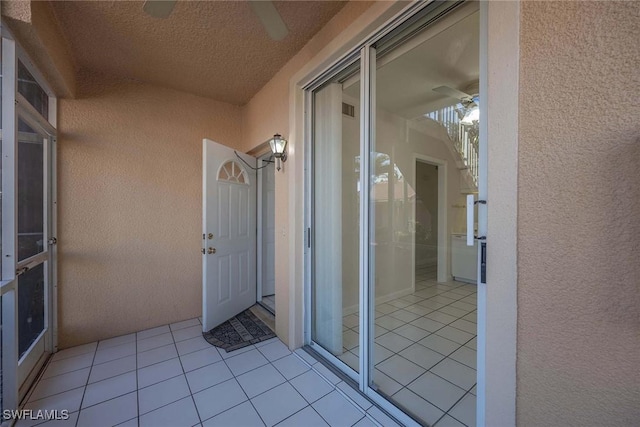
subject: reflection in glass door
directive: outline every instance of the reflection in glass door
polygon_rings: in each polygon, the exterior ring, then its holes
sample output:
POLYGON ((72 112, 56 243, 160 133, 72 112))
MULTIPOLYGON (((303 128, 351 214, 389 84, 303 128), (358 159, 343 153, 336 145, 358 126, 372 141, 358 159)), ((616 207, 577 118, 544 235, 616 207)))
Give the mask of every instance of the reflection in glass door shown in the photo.
POLYGON ((337 358, 333 361, 348 374, 353 375, 358 370, 359 334, 359 215, 360 196, 359 181, 360 152, 359 115, 360 81, 359 77, 360 63, 358 59, 312 93, 312 104, 314 115, 313 138, 314 142, 313 169, 313 239, 314 243, 312 277, 312 340, 322 348, 315 348, 327 356, 337 358))
POLYGON ((375 103, 372 107, 375 131, 370 143, 371 156, 370 227, 371 304, 375 319, 371 340, 373 344, 369 362, 371 369, 370 386, 416 419, 431 425, 450 417, 466 425, 475 424, 476 344, 476 294, 477 248, 466 246, 466 240, 458 237, 466 235, 466 195, 477 193, 479 101, 479 14, 476 5, 469 4, 450 13, 409 36, 401 29, 374 44, 376 60, 375 103))
POLYGON ((466 246, 466 195, 478 193, 480 93, 479 10, 476 2, 435 2, 416 6, 414 14, 381 37, 365 44, 361 52, 362 72, 355 74, 351 63, 311 91, 312 120, 311 225, 313 240, 311 255, 311 346, 358 382, 359 389, 405 423, 475 425, 476 400, 477 246, 466 246), (356 112, 351 122, 347 111, 356 112))

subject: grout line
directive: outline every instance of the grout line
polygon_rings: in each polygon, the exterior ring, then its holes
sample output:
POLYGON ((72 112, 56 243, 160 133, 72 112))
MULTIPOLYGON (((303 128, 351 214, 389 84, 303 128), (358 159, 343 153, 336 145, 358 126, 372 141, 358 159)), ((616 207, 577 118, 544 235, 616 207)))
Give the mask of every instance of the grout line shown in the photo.
MULTIPOLYGON (((467 391, 464 395, 453 404, 449 410, 445 412, 445 413, 441 418, 447 415, 453 418, 457 421, 466 426, 466 424, 462 422, 462 421, 455 417, 451 414, 450 413, 451 410, 471 392, 469 391, 467 391)), ((473 397, 476 398, 476 396, 473 397)))
MULTIPOLYGON (((473 304, 462 300, 478 293, 476 292, 467 293, 464 295, 451 292, 455 289, 460 289, 466 286, 464 283, 447 289, 443 289, 431 296, 426 298, 414 294, 410 294, 384 303, 397 309, 383 314, 383 316, 388 316, 403 322, 404 324, 396 328, 389 330, 384 334, 382 334, 378 337, 374 337, 374 343, 377 343, 377 339, 390 332, 393 332, 412 342, 411 347, 414 343, 420 345, 443 356, 441 360, 414 379, 406 385, 399 384, 401 387, 394 395, 403 390, 404 389, 411 390, 407 387, 428 372, 446 381, 459 389, 464 391, 463 395, 449 408, 450 411, 461 399, 465 397, 476 384, 475 383, 467 390, 453 383, 446 378, 431 371, 434 368, 443 362, 447 359, 457 362, 477 372, 477 369, 451 358, 450 355, 458 351, 471 341, 477 337, 477 328, 476 330, 476 334, 471 334, 468 332, 451 325, 461 319, 473 323, 475 323, 463 318, 477 311, 477 303, 473 304), (444 325, 434 331, 426 331, 429 334, 417 341, 397 333, 396 330, 421 318, 426 318, 435 322, 441 323, 444 325), (419 342, 432 335, 435 335, 441 338, 446 339, 456 344, 456 348, 446 356, 439 352, 424 345, 419 342), (409 322, 404 321, 393 316, 394 313, 397 313, 401 310, 407 311, 411 313, 417 314, 405 309, 414 306, 419 306, 425 309, 429 310, 429 312, 409 322), (473 336, 461 344, 455 341, 451 340, 444 336, 438 335, 437 332, 448 326, 473 336), (420 305, 419 303, 441 296, 443 298, 450 298, 452 301, 436 309, 420 305), (401 300, 409 296, 414 296, 422 299, 419 301, 413 302, 401 308, 395 306, 392 303, 397 300, 401 300), (447 315, 453 317, 454 319, 447 323, 427 317, 435 312, 439 312, 447 315), (458 302, 462 302, 471 305, 475 305, 476 309, 469 311, 450 306, 458 302), (460 311, 465 311, 465 313, 459 316, 439 311, 446 307, 455 308, 460 311)), ((389 349, 386 349, 391 352, 390 356, 373 365, 377 366, 395 355, 401 357, 407 361, 416 365, 423 369, 426 369, 424 367, 408 359, 399 353, 389 349)), ((439 406, 420 396, 420 398, 433 405, 437 408, 442 411, 439 406)), ((428 285, 424 290, 437 288, 437 284, 432 285, 428 285)), ((443 412, 443 415, 435 423, 439 422, 441 418, 448 414, 448 410, 443 412)), ((382 326, 375 324, 374 331, 382 326)), ((355 333, 360 333, 350 328, 346 329, 355 333)), ((349 352, 359 359, 359 356, 349 350, 349 352)), ((411 325, 421 329, 423 329, 416 325, 411 325)), ((468 347, 469 350, 478 351, 468 347)), ((402 300, 407 303, 410 301, 402 300)))
MULTIPOLYGON (((194 395, 186 375, 187 374, 184 368, 182 360, 179 355, 175 338, 172 330, 171 334, 173 342, 174 347, 178 356, 178 360, 184 377, 184 381, 186 382, 189 392, 189 396, 190 396, 196 412, 200 425, 203 421, 199 411, 195 400, 194 395)), ((222 359, 222 357, 216 347, 218 354, 222 359)), ((172 402, 168 404, 175 403, 176 402, 172 402)), ((185 399, 183 398, 177 400, 185 399)), ((208 366, 210 365, 205 365, 208 366)), ((168 405, 163 405, 166 406, 168 405)), ((156 408, 159 409, 161 408, 156 408)))
POLYGON ((135 350, 136 350, 135 355, 135 373, 136 391, 135 389, 136 395, 136 403, 137 423, 138 427, 140 426, 140 399, 139 392, 138 369, 138 346, 137 333, 136 331, 135 350))
POLYGON ((76 420, 75 426, 77 427, 78 424, 80 419, 80 416, 82 412, 82 406, 88 385, 89 385, 89 381, 93 367, 93 363, 97 354, 97 352, 98 342, 96 345, 96 350, 94 353, 91 366, 89 367, 89 371, 87 377, 83 390, 83 392, 81 400, 78 409, 78 416, 76 420))
MULTIPOLYGON (((237 379, 236 375, 235 374, 231 369, 227 363, 227 359, 222 358, 224 359, 222 360, 225 364, 225 365, 231 374, 233 378, 233 379, 241 390, 247 399, 247 400, 251 405, 258 416, 265 426, 267 424, 249 397, 245 391, 242 386, 237 379)), ((210 419, 220 414, 217 414, 212 417, 208 418, 210 419)), ((249 371, 245 372, 242 374, 249 372, 251 372, 252 371, 249 371)), ((274 366, 274 368, 277 372, 277 370, 274 366)), ((268 360, 267 358, 267 362, 270 363, 268 360)), ((260 354, 261 354, 259 351, 257 352, 260 354)), ((241 402, 240 404, 241 404, 245 402, 241 402)), ((255 349, 255 345, 253 345, 254 347, 255 349)), ((264 366, 266 365, 262 365, 260 366, 264 366)), ((225 412, 227 411, 222 411, 225 412)), ((239 404, 238 405, 235 406, 238 406, 239 404)))

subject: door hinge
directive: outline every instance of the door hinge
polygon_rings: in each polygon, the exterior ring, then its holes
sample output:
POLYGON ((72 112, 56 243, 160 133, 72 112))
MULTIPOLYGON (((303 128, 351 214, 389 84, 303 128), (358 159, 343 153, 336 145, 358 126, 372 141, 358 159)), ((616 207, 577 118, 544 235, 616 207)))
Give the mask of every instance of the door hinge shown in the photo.
POLYGON ((310 248, 311 248, 311 233, 310 228, 307 228, 307 247, 310 248))
POLYGON ((53 237, 49 239, 48 242, 49 245, 56 245, 57 243, 57 238, 55 237, 53 237))

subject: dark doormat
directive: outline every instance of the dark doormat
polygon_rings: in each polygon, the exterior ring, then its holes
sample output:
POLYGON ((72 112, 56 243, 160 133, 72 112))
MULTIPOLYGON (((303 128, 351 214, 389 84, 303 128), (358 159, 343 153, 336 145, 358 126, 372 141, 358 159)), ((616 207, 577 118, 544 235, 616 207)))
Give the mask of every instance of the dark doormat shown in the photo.
POLYGON ((229 352, 275 337, 275 333, 264 323, 253 314, 250 309, 248 309, 209 331, 203 333, 203 337, 211 344, 217 347, 222 348, 229 352))

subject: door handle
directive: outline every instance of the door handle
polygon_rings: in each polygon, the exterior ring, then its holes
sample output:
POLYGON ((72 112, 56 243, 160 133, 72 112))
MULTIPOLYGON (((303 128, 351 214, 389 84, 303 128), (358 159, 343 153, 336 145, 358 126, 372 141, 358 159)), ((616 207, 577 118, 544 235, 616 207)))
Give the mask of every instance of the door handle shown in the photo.
POLYGON ((475 224, 474 211, 474 206, 477 204, 486 205, 487 201, 485 200, 475 200, 475 196, 470 193, 467 197, 467 225, 466 242, 467 246, 474 246, 475 240, 486 240, 486 236, 482 236, 476 237, 474 228, 475 224))
POLYGON ((466 238, 467 236, 466 242, 467 246, 474 246, 474 240, 475 242, 474 233, 474 212, 475 198, 473 194, 469 194, 467 197, 467 201, 466 205, 467 209, 467 223, 466 238))
POLYGON ((209 255, 210 254, 214 254, 216 253, 216 249, 211 247, 209 247, 207 251, 209 255))

